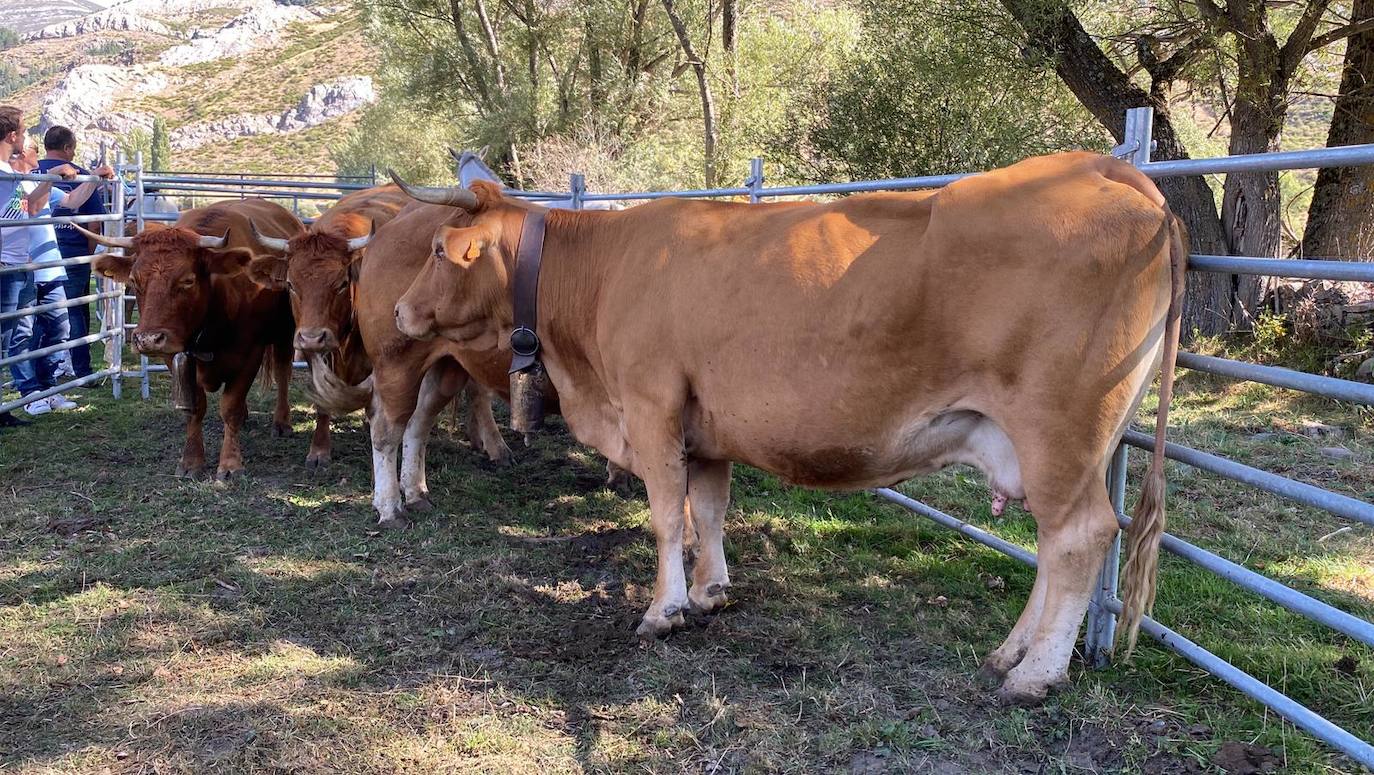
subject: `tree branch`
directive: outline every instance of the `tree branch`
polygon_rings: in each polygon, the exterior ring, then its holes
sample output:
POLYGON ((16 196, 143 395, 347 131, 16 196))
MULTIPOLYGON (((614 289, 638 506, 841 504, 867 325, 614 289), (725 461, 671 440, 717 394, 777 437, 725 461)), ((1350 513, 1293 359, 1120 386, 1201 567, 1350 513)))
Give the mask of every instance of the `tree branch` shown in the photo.
POLYGON ((1315 37, 1308 44, 1304 53, 1311 53, 1346 38, 1374 29, 1374 16, 1365 19, 1347 24, 1315 37))
POLYGON ((1290 74, 1296 71, 1303 58, 1311 51, 1310 46, 1317 27, 1330 5, 1331 0, 1310 0, 1301 17, 1281 49, 1280 54, 1282 71, 1290 74))

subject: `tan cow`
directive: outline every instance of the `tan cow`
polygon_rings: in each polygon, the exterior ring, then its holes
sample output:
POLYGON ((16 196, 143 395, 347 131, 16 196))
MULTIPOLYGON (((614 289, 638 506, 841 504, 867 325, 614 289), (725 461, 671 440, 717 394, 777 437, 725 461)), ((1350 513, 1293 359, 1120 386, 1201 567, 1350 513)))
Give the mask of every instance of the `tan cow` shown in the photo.
MULTIPOLYGON (((654 599, 642 621, 640 635, 660 634, 681 622, 684 610, 718 608, 730 583, 721 542, 733 460, 749 463, 803 485, 847 490, 889 485, 960 462, 984 470, 995 493, 1026 499, 1038 524, 1039 564, 1033 591, 1017 625, 984 665, 1008 701, 1036 702, 1067 676, 1068 659, 1116 523, 1104 483, 1105 465, 1163 358, 1165 363, 1155 460, 1137 515, 1126 576, 1126 629, 1133 644, 1141 612, 1150 606, 1163 512, 1162 432, 1171 389, 1186 238, 1155 186, 1133 167, 1107 157, 1077 153, 1032 159, 931 192, 861 195, 823 204, 736 204, 666 199, 615 213, 548 212, 537 297, 542 359, 575 436, 641 477, 647 485, 659 557, 654 599), (684 574, 681 529, 688 510, 701 543, 689 591, 684 574)), ((424 189, 416 195, 470 208, 472 225, 435 234, 435 256, 396 307, 399 327, 414 336, 437 332, 473 349, 499 345, 511 334, 513 250, 532 207, 481 184, 472 190, 424 189)))
POLYGON ((430 433, 441 410, 469 384, 470 373, 478 381, 471 388, 467 430, 474 446, 495 462, 508 463, 512 456, 492 416, 491 395, 481 384, 505 386, 506 361, 494 349, 488 353, 472 352, 444 339, 430 337, 420 342, 396 330, 394 306, 430 257, 430 245, 435 229, 459 212, 453 208, 410 202, 409 206, 377 231, 357 265, 350 309, 357 336, 372 370, 361 382, 326 368, 312 367, 312 385, 322 409, 336 415, 367 408, 373 449, 373 501, 382 527, 405 526, 405 512, 430 509, 425 467, 425 453, 430 433), (401 459, 399 477, 396 461, 399 451, 401 459))
POLYGON ((219 411, 225 427, 217 470, 219 479, 230 479, 244 469, 238 434, 247 415, 246 395, 267 355, 276 382, 277 400, 273 421, 274 436, 291 434, 287 394, 291 373, 291 310, 285 292, 261 288, 246 276, 245 267, 265 250, 252 239, 250 222, 275 238, 294 234, 303 227, 291 212, 264 199, 227 200, 185 211, 171 227, 151 225, 133 237, 108 237, 81 229, 93 240, 110 247, 124 248, 130 255, 103 254, 94 264, 95 272, 128 285, 137 297, 139 320, 130 340, 141 354, 164 357, 170 369, 175 355, 185 353, 194 361, 195 382, 190 385, 186 441, 176 474, 196 476, 206 467, 202 428, 207 407, 206 392, 222 389, 219 411))
MULTIPOLYGON (((288 293, 296 326, 293 345, 308 357, 311 369, 328 368, 349 384, 360 382, 372 371, 355 318, 354 293, 358 267, 372 233, 392 220, 411 200, 393 184, 354 192, 340 199, 311 224, 286 238, 274 238, 254 231, 254 238, 265 252, 248 265, 249 276, 263 287, 288 293)), ((311 471, 328 464, 332 456, 328 413, 317 405, 316 425, 305 464, 311 471)))

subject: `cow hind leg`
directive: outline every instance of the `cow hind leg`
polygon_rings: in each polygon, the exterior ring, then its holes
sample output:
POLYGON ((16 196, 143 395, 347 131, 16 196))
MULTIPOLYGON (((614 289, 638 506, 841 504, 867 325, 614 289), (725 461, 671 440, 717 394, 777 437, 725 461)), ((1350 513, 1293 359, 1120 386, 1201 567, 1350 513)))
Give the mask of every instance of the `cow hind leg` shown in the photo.
POLYGON ((217 472, 217 479, 226 481, 241 475, 245 467, 243 461, 240 437, 243 424, 248 415, 247 394, 253 378, 253 372, 248 371, 246 377, 240 376, 224 387, 219 404, 220 415, 224 425, 224 429, 217 472))
POLYGON ((290 419, 289 389, 292 375, 292 348, 278 344, 271 349, 272 367, 276 390, 276 403, 273 418, 273 437, 284 438, 293 435, 290 419))
POLYGON ((404 429, 401 451, 402 456, 400 482, 405 508, 415 511, 427 511, 432 509, 426 477, 427 447, 433 428, 444 408, 462 389, 467 381, 467 375, 460 370, 437 365, 429 370, 421 382, 416 407, 404 429))
POLYGON ((494 418, 491 392, 474 383, 470 383, 466 423, 469 438, 474 447, 485 453, 490 461, 502 466, 511 465, 513 457, 511 451, 506 443, 494 418))
MULTIPOLYGON (((1042 701, 1052 687, 1066 682, 1068 665, 1098 574, 1117 526, 1104 486, 1085 489, 1078 504, 1057 510, 1044 502, 1044 513, 1037 513, 1038 541, 1037 586, 1043 586, 1043 599, 1038 616, 1028 636, 1012 632, 1021 641, 1026 641, 1024 654, 1007 673, 998 694, 1003 701, 1014 704, 1033 704, 1042 701)), ((1037 493, 1037 505, 1045 500, 1037 493)), ((1016 642, 1012 648, 1019 651, 1021 643, 1016 642)), ((1034 604, 1034 594, 1028 609, 1034 604)))
POLYGON ((731 586, 723 548, 723 524, 730 497, 731 465, 728 461, 693 460, 688 463, 688 506, 691 522, 684 520, 684 541, 695 532, 695 557, 691 587, 688 596, 692 610, 701 614, 723 607, 727 601, 726 591, 731 586))

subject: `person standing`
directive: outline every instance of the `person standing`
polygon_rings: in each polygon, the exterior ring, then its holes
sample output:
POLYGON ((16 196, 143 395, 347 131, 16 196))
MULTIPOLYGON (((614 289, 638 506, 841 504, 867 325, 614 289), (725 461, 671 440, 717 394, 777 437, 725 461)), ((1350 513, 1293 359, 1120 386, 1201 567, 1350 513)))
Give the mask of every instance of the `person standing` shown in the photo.
MULTIPOLYGON (((43 140, 45 157, 37 161, 39 171, 48 172, 64 165, 73 167, 78 175, 93 174, 73 163, 77 146, 75 134, 65 126, 54 126, 45 133, 43 140)), ((95 189, 96 184, 57 183, 54 187, 72 195, 87 191, 84 196, 73 196, 62 205, 53 206, 53 216, 104 215, 107 211, 103 198, 95 189)), ((63 259, 91 255, 94 248, 86 237, 69 225, 61 224, 56 227, 57 245, 63 259)), ((91 265, 87 263, 66 266, 65 294, 68 299, 79 298, 90 294, 91 280, 91 265)), ((90 308, 88 303, 68 308, 71 339, 78 339, 88 335, 90 323, 90 308)), ((92 373, 89 345, 79 345, 70 351, 71 366, 76 377, 84 377, 92 373)), ((95 174, 108 179, 113 177, 113 170, 105 164, 93 170, 95 174)), ((85 228, 94 228, 88 223, 85 228)))
MULTIPOLYGON (((0 178, 0 219, 17 220, 24 218, 29 211, 40 211, 46 204, 52 183, 45 182, 23 186, 19 180, 0 178)), ((24 123, 22 110, 12 106, 0 106, 0 173, 15 173, 12 163, 24 145, 24 123)), ((30 270, 0 273, 0 313, 14 312, 34 297, 33 274, 30 270)), ((0 355, 9 356, 29 351, 28 342, 32 326, 32 317, 19 317, 0 321, 0 355)), ((29 264, 27 227, 0 228, 0 265, 29 264)), ((34 385, 34 372, 32 362, 21 361, 10 365, 16 388, 22 395, 31 392, 34 385)), ((24 423, 7 412, 0 414, 0 428, 24 423)), ((71 167, 58 167, 50 171, 68 179, 76 173, 71 167)))

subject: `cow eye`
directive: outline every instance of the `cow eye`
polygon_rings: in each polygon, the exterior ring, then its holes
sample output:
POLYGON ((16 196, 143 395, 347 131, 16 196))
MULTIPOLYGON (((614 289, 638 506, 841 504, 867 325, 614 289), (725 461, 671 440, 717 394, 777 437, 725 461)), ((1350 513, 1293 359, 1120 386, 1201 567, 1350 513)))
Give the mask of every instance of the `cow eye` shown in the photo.
POLYGON ((295 288, 293 284, 290 280, 285 280, 285 286, 288 292, 295 293, 295 288))
POLYGON ((343 280, 336 283, 335 290, 336 294, 341 294, 348 290, 349 286, 349 282, 347 280, 343 280))
POLYGON ((180 287, 188 289, 192 287, 196 284, 196 278, 193 276, 188 276, 181 279, 179 283, 180 287))
POLYGON ((439 245, 434 247, 434 255, 437 260, 442 261, 447 260, 444 249, 442 245, 439 245))

